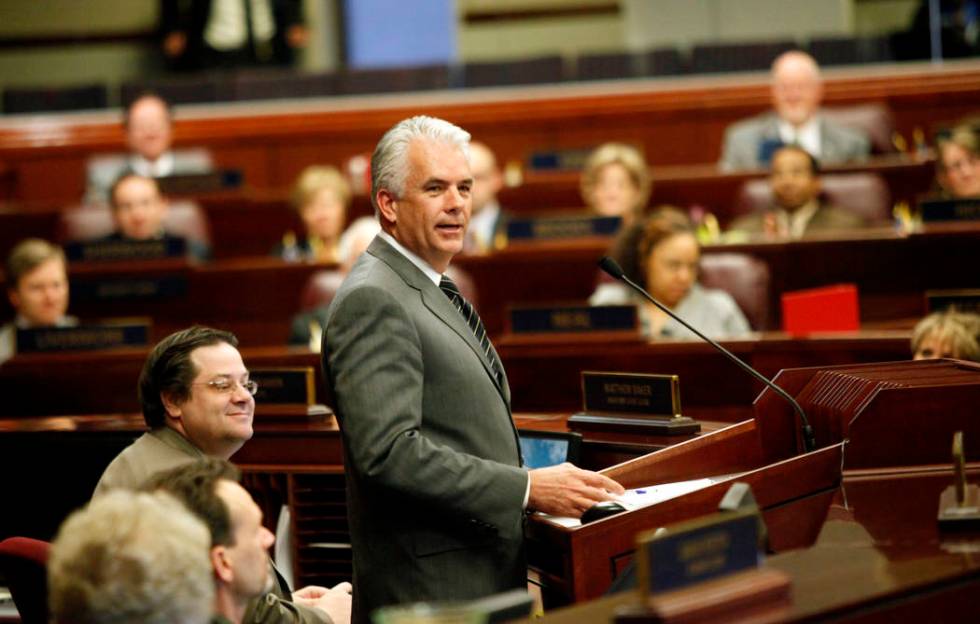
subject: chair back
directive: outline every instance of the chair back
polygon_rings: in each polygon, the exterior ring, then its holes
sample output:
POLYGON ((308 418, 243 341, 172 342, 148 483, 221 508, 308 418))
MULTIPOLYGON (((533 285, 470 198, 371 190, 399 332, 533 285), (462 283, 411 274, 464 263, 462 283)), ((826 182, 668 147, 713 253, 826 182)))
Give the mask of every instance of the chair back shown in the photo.
POLYGON ((22 622, 26 624, 44 624, 48 622, 46 566, 51 545, 47 542, 25 537, 9 537, 0 542, 0 573, 6 580, 22 622))
POLYGON ((733 297, 754 330, 761 331, 769 328, 770 306, 769 294, 770 286, 770 276, 767 263, 744 253, 725 253, 706 253, 701 257, 700 281, 703 286, 726 291, 733 297))
MULTIPOLYGON (((849 173, 821 175, 822 196, 828 204, 857 214, 870 224, 887 224, 891 218, 891 200, 889 188, 880 175, 871 173, 849 173)), ((735 216, 766 210, 772 206, 773 200, 772 192, 768 179, 758 178, 745 181, 737 192, 734 212, 735 216)))

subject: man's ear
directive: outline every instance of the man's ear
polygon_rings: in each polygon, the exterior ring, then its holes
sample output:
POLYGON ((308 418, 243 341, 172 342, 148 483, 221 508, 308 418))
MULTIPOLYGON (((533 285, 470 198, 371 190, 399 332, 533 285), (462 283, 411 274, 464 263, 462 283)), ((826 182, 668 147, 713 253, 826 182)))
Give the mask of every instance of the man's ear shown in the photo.
POLYGON ((161 392, 160 394, 160 398, 166 412, 166 416, 170 418, 179 418, 182 411, 181 406, 172 399, 167 393, 161 392))
POLYGON ((21 303, 19 294, 16 290, 11 288, 7 290, 8 298, 12 306, 15 310, 19 309, 21 303))
POLYGON ((386 221, 393 223, 397 222, 397 202, 396 198, 392 192, 386 189, 381 189, 377 192, 376 201, 381 216, 386 221))
POLYGON ((211 562, 215 577, 222 582, 229 585, 233 580, 234 574, 228 555, 226 548, 222 545, 211 547, 210 554, 211 562))

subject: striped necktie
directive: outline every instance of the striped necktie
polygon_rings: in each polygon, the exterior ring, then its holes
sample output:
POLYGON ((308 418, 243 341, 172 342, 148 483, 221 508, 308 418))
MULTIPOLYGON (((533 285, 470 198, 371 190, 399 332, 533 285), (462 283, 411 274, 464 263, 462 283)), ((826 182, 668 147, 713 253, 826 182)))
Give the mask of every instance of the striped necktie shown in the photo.
POLYGON ((448 276, 443 275, 440 282, 439 287, 455 306, 477 339, 498 385, 502 385, 502 366, 493 350, 483 324, 472 305, 462 296, 456 284, 448 276))

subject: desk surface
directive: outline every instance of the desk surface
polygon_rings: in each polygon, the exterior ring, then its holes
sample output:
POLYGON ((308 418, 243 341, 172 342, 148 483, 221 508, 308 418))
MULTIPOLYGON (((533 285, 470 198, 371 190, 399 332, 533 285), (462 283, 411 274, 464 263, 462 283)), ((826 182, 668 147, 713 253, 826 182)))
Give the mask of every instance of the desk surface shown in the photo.
MULTIPOLYGON (((979 612, 974 596, 980 587, 980 533, 952 534, 939 532, 936 521, 939 494, 952 480, 949 466, 914 470, 846 476, 831 503, 811 512, 824 518, 816 539, 809 547, 767 557, 764 566, 785 572, 792 580, 792 604, 759 617, 756 622, 792 622, 818 620, 877 621, 973 621, 979 612)), ((632 591, 549 613, 540 622, 550 624, 569 622, 611 622, 613 612, 622 605, 637 604, 640 598, 632 591)), ((979 475, 973 470, 970 480, 974 482, 979 475)))

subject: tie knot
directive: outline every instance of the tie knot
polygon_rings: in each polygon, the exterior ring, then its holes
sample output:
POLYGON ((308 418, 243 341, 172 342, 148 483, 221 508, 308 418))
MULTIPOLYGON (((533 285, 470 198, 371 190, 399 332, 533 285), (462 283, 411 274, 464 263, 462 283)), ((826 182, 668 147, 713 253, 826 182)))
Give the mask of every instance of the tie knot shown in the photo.
POLYGON ((463 298, 457 286, 449 276, 443 275, 440 281, 439 288, 452 298, 453 297, 458 297, 463 298))

